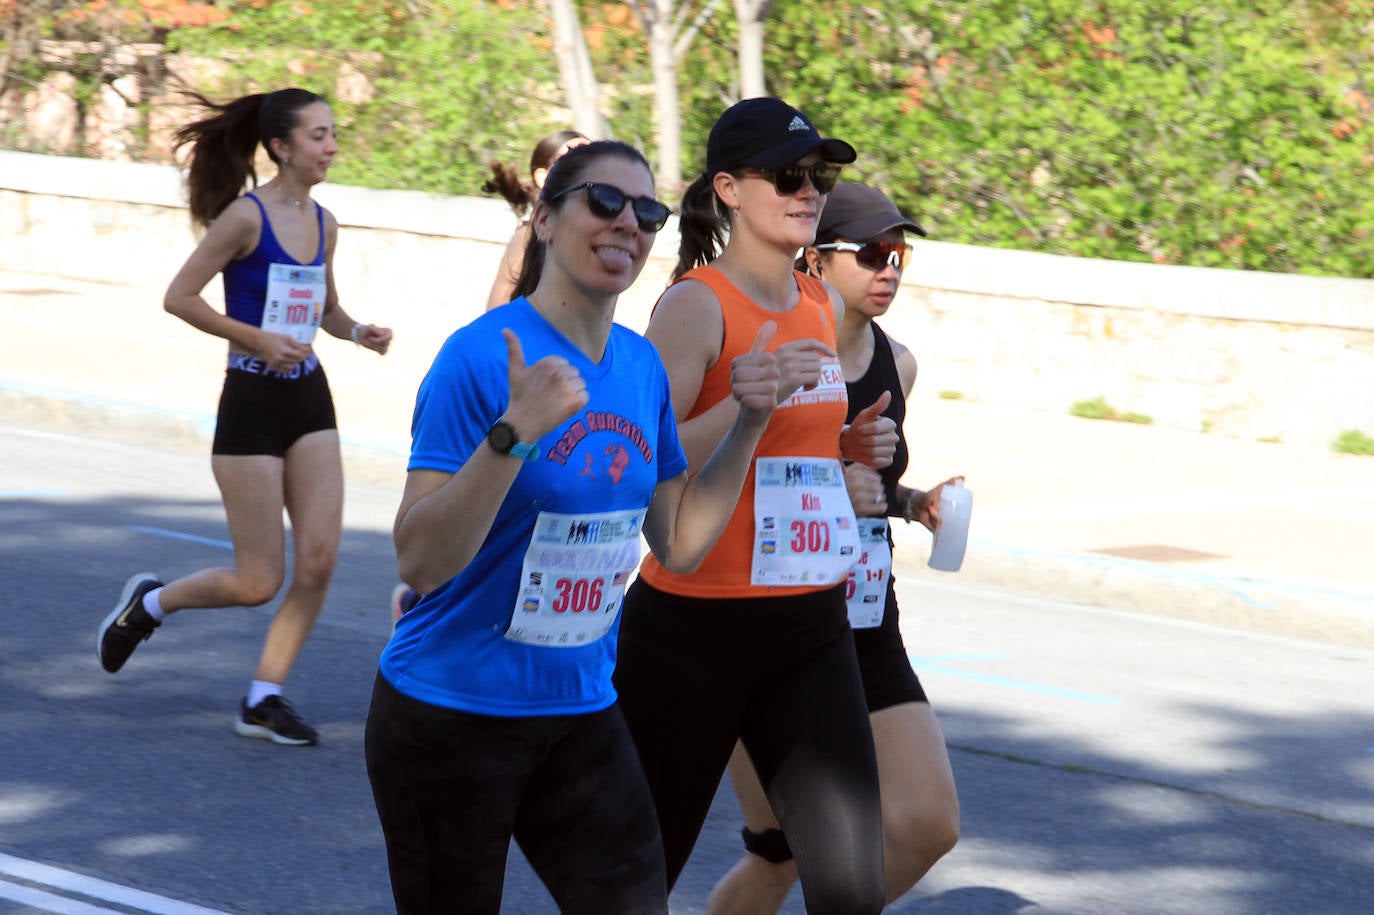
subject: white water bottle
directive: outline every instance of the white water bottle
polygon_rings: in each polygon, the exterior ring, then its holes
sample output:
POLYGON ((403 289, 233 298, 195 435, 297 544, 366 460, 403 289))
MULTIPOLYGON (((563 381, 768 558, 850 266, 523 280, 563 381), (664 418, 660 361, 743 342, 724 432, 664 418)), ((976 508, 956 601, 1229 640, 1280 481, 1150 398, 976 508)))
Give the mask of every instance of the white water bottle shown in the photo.
POLYGON ((943 486, 939 500, 940 524, 934 535, 928 566, 937 570, 953 572, 960 570, 965 553, 972 506, 972 493, 960 480, 943 486))

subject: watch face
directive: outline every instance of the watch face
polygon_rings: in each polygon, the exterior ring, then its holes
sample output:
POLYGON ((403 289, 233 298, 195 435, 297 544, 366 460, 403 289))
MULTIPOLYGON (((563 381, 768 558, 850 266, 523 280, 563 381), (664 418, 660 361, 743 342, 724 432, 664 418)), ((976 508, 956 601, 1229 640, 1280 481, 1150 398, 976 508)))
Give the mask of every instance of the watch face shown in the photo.
POLYGON ((511 426, 504 422, 499 422, 490 429, 487 437, 490 445, 499 453, 508 454, 516 443, 515 435, 511 426))

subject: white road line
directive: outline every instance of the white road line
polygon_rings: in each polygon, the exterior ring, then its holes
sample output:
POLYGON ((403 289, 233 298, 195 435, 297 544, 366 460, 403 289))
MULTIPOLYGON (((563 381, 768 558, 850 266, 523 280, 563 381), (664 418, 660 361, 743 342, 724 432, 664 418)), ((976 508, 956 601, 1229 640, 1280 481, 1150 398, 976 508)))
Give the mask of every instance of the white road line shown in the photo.
POLYGON ((47 913, 57 913, 57 915, 101 915, 101 913, 114 913, 118 910, 94 906, 28 887, 0 880, 0 899, 12 902, 47 913))
MULTIPOLYGON (((76 893, 89 898, 157 915, 227 915, 223 912, 111 883, 106 881, 0 853, 0 874, 68 893, 76 893)), ((101 913, 115 910, 96 907, 0 880, 0 898, 15 898, 10 892, 36 893, 48 899, 40 906, 38 902, 29 904, 41 907, 47 906, 46 911, 65 913, 101 913), (53 901, 59 904, 72 907, 60 908, 50 907, 53 901)))

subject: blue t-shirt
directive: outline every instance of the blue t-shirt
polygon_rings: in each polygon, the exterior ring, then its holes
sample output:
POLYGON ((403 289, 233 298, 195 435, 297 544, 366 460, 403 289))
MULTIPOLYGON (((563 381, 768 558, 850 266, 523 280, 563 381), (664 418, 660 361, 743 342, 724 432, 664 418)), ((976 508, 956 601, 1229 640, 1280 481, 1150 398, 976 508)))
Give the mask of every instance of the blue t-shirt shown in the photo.
POLYGON ((320 240, 315 258, 306 264, 302 265, 283 249, 273 231, 266 210, 256 195, 250 192, 244 195, 258 206, 261 216, 260 238, 254 250, 244 258, 230 261, 222 270, 226 316, 256 327, 261 327, 266 303, 270 267, 275 264, 306 266, 319 266, 324 264, 326 242, 322 207, 316 204, 317 222, 320 240))
POLYGON ((520 594, 522 567, 540 512, 575 514, 647 509, 657 484, 682 474, 688 465, 678 437, 667 376, 656 350, 643 336, 613 324, 604 357, 595 365, 521 297, 457 330, 444 344, 419 389, 412 427, 413 445, 408 469, 456 473, 484 442, 489 428, 504 412, 509 400, 507 348, 501 330, 509 327, 520 338, 527 365, 549 355, 562 355, 580 372, 587 386, 589 404, 538 442, 539 458, 523 464, 477 554, 460 574, 428 594, 402 618, 380 661, 382 675, 401 693, 427 703, 473 713, 507 717, 590 713, 609 707, 617 697, 611 681, 619 619, 604 637, 576 647, 547 647, 506 639, 520 594))

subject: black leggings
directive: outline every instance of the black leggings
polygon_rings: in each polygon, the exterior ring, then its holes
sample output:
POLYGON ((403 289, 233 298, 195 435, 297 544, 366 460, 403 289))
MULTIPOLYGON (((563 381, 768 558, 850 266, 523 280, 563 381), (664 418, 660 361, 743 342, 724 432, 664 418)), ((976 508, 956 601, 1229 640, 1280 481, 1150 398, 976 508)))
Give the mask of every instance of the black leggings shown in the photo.
POLYGON ((624 601, 615 683, 650 786, 663 835, 670 888, 687 862, 737 739, 742 740, 794 851, 808 913, 877 913, 884 904, 881 813, 875 752, 842 587, 788 598, 700 599, 667 594, 638 579, 624 601))
POLYGON ((398 913, 500 913, 508 846, 512 836, 563 912, 590 915, 667 915, 667 883, 654 809, 619 708, 583 715, 499 719, 429 705, 401 694, 379 674, 364 735, 367 768, 385 840, 393 894, 398 913))

